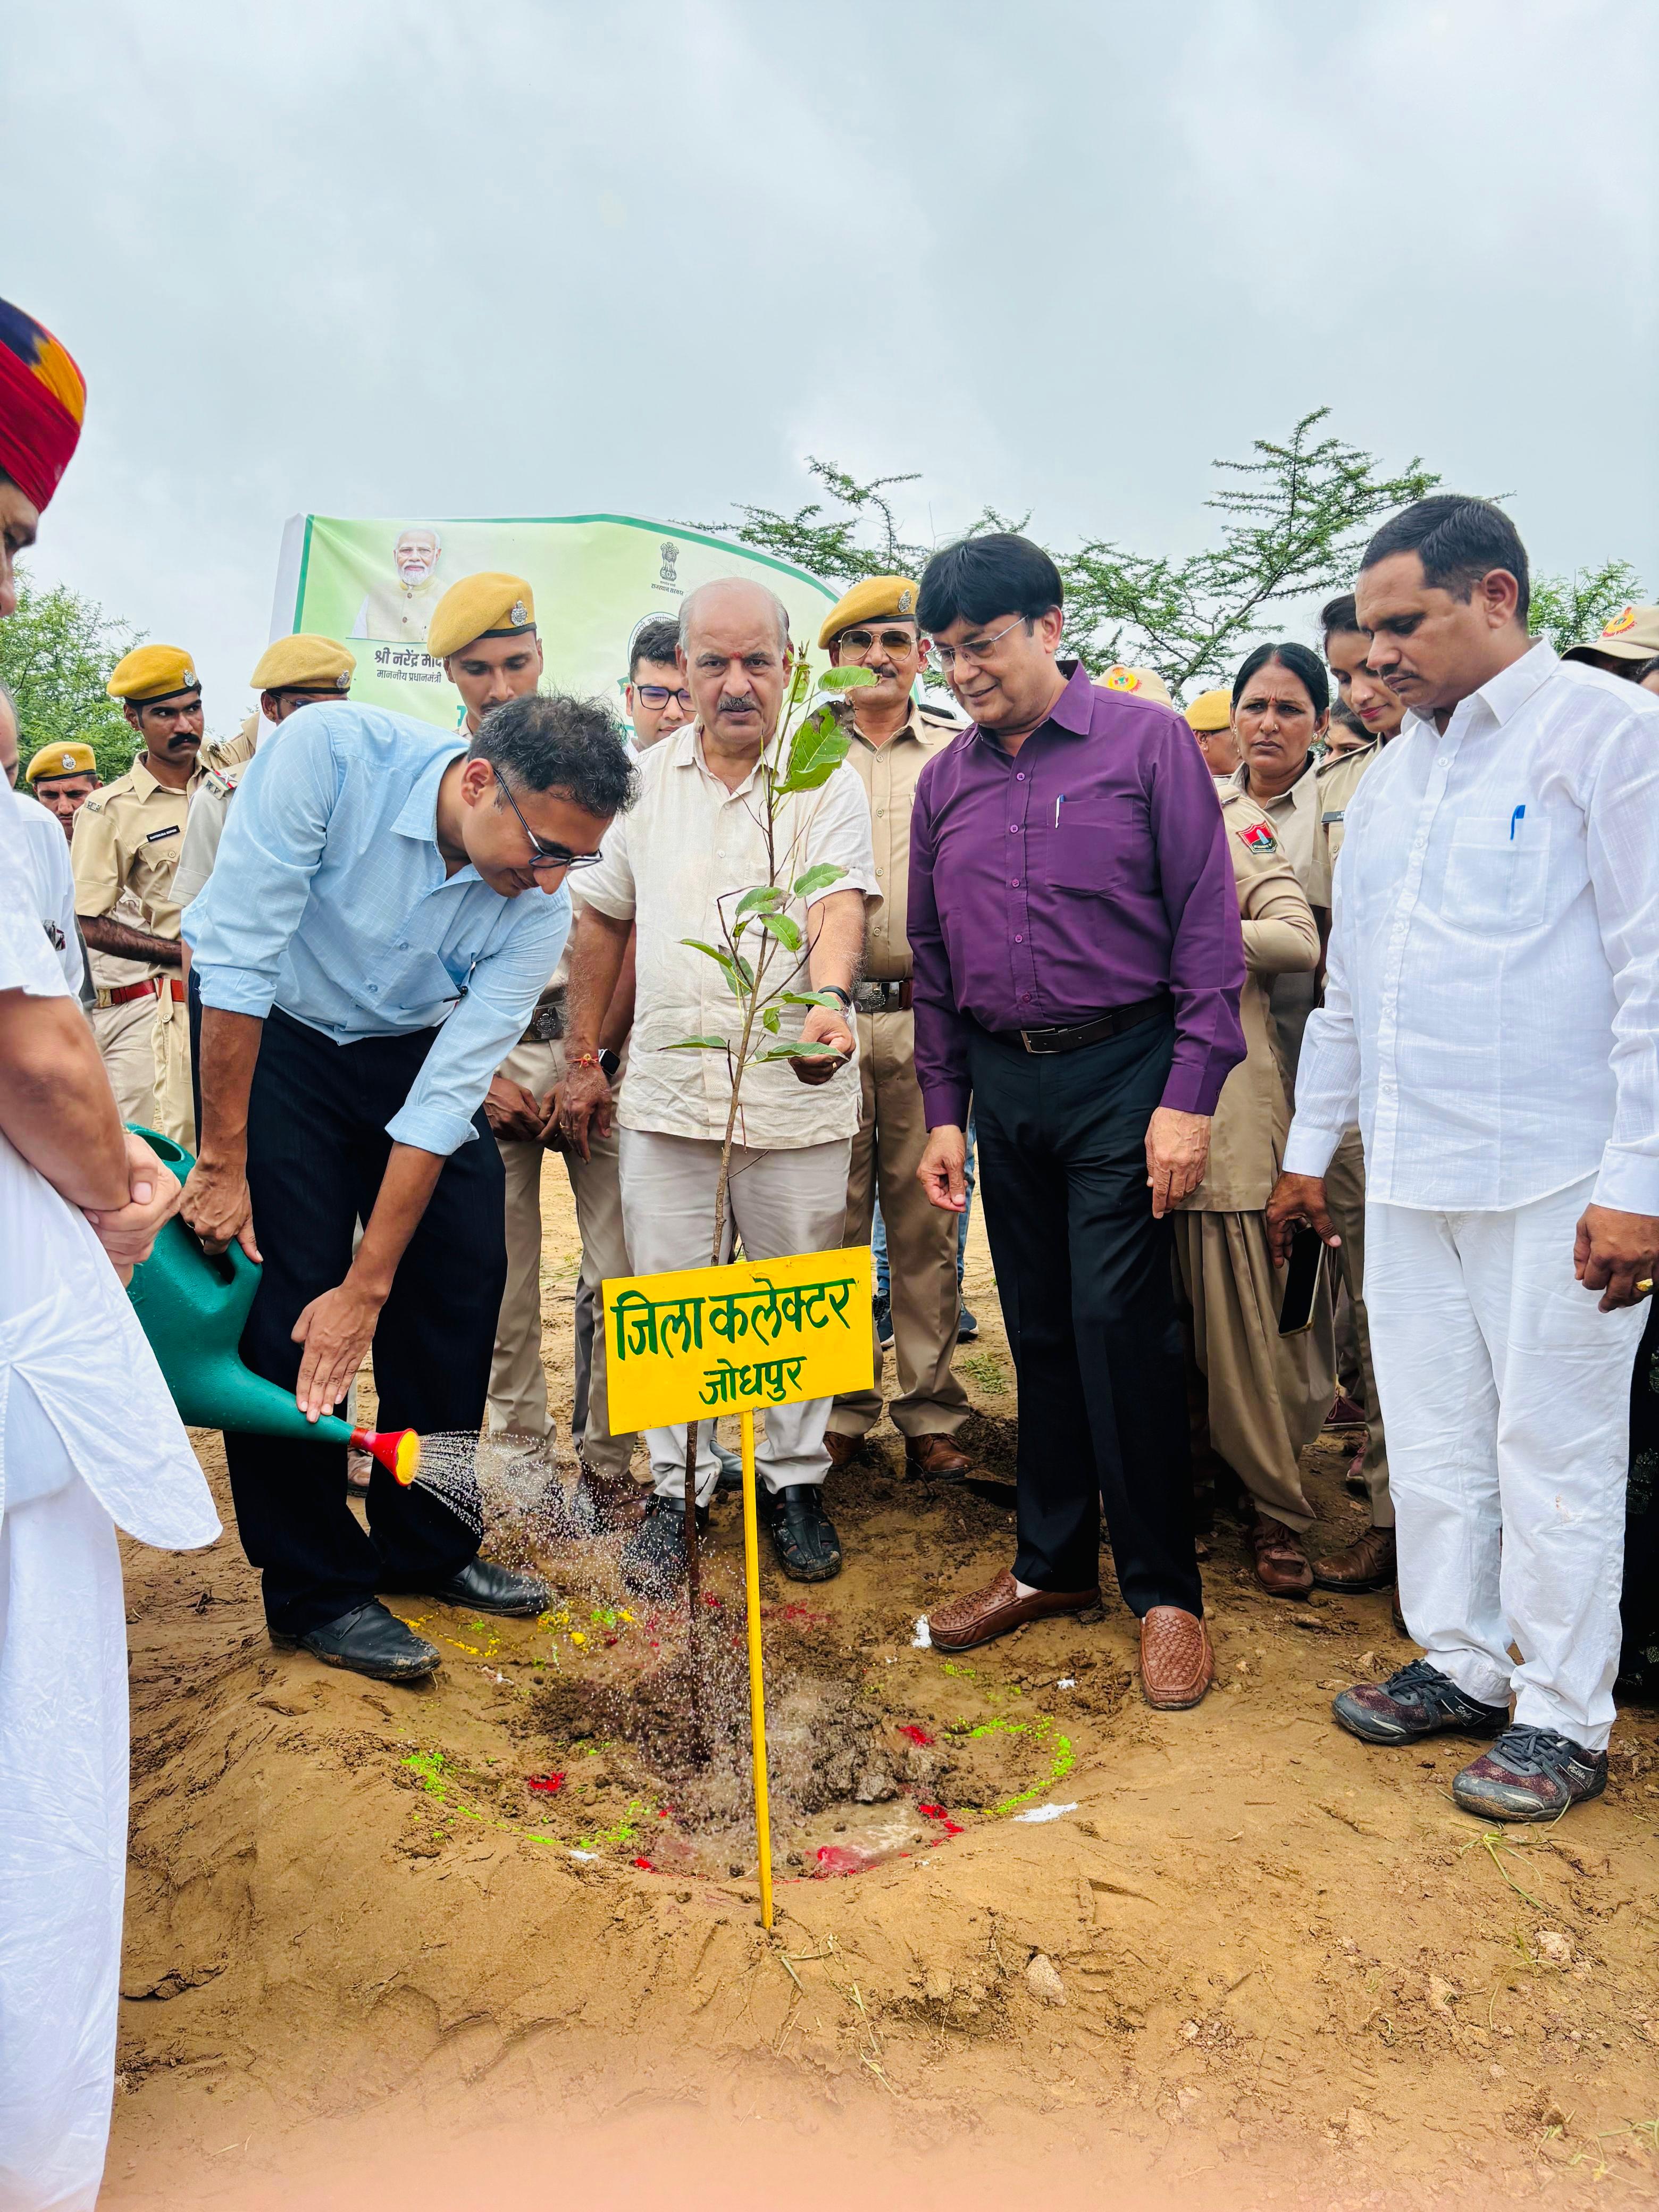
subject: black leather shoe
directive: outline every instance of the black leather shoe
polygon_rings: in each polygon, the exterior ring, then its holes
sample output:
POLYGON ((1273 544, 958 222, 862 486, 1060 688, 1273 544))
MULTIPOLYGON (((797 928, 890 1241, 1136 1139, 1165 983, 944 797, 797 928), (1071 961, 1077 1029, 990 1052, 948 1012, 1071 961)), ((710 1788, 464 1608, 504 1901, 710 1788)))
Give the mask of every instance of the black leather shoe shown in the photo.
POLYGON ((441 1583, 422 1585, 401 1585, 395 1594, 420 1595, 456 1607, 508 1617, 533 1618, 546 1609, 552 1599, 549 1587, 537 1577, 520 1574, 475 1557, 452 1576, 441 1583))
POLYGON ((378 1601, 369 1601, 336 1620, 296 1638, 270 1628, 270 1643, 281 1649, 305 1648, 325 1664, 354 1671, 374 1680, 391 1682, 414 1680, 430 1674, 440 1663, 441 1653, 378 1601))
POLYGON ((720 1469, 716 1486, 717 1492, 723 1493, 741 1492, 743 1479, 741 1456, 726 1449, 716 1441, 711 1445, 720 1469))
MULTIPOLYGON (((653 1494, 647 1504, 644 1517, 623 1544, 620 1556, 623 1583, 629 1590, 641 1595, 664 1597, 671 1595, 685 1577, 687 1568, 684 1537, 684 1501, 653 1494)), ((698 1509, 696 1524, 701 1536, 709 1525, 708 1509, 698 1509)))
POLYGON ((842 1571, 842 1557, 838 1536, 824 1509, 819 1485, 799 1484, 785 1486, 768 1495, 764 1510, 780 1565, 790 1578, 810 1583, 832 1579, 842 1571))

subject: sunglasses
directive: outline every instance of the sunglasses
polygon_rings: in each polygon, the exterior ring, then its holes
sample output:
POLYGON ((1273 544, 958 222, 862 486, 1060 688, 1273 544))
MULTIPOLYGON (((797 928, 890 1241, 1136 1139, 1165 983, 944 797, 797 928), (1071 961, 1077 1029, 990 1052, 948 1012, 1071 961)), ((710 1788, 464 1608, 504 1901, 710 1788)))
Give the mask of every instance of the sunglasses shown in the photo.
POLYGON ((529 866, 533 874, 555 869, 576 870, 597 865, 604 856, 600 851, 580 854, 538 839, 525 818, 499 767, 491 763, 492 770, 501 793, 522 828, 532 851, 529 866))
POLYGON ((901 658, 915 650, 918 641, 916 632, 892 628, 877 632, 865 628, 853 628, 839 634, 835 641, 844 656, 861 659, 866 657, 878 643, 889 656, 901 658))

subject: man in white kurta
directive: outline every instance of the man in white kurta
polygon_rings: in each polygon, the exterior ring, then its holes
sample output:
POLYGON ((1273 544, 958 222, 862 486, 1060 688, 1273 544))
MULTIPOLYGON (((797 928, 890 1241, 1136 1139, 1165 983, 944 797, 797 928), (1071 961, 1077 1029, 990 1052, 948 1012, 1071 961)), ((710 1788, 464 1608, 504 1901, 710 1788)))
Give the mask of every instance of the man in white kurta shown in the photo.
MULTIPOLYGON (((0 1133, 0 2203, 9 2212, 91 2212, 102 2172, 112 2091, 128 1803, 128 1735, 125 1616, 115 1527, 167 1549, 209 1544, 220 1531, 206 1486, 121 1284, 93 1228, 0 1133)), ((70 994, 64 966, 43 929, 21 823, 9 802, 0 807, 0 991, 42 1000, 70 994)))
POLYGON ((1321 1177, 1357 1111, 1367 1160, 1367 1293, 1397 1508, 1400 1602, 1425 1659, 1336 1699, 1336 1718, 1367 1741, 1397 1744, 1442 1729, 1498 1739, 1455 1778, 1456 1802, 1486 1818, 1546 1820, 1604 1789, 1618 1652, 1630 1376, 1659 1249, 1659 702, 1600 672, 1565 666, 1525 631, 1527 556, 1506 518, 1486 503, 1447 495, 1417 503, 1372 540, 1357 589, 1372 666, 1408 704, 1404 728, 1354 795, 1337 872, 1326 1004, 1308 1023, 1282 1178, 1268 1214, 1282 1229, 1300 1214, 1329 1236, 1321 1177))

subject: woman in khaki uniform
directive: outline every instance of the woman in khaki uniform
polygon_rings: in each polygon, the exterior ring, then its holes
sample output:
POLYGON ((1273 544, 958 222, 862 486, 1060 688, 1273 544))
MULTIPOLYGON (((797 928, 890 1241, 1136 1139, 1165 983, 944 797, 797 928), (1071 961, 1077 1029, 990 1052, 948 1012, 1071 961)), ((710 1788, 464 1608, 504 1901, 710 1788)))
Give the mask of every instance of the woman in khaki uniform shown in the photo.
POLYGON ((1317 1433, 1334 1395, 1334 1349, 1329 1300, 1322 1296, 1314 1328, 1285 1340, 1277 1333, 1283 1280, 1269 1258, 1262 1212, 1277 1176, 1289 1122, 1286 1084, 1268 1007, 1271 978, 1316 970, 1321 950, 1314 914, 1267 814, 1234 785, 1218 787, 1235 873, 1248 970, 1240 1006, 1248 1058, 1230 1074, 1218 1104, 1205 1179, 1174 1216, 1182 1288, 1192 1307, 1197 1361, 1207 1381, 1210 1433, 1214 1449, 1236 1473, 1256 1507, 1251 1534, 1258 1580, 1271 1595, 1299 1595, 1312 1587, 1311 1570, 1299 1540, 1316 1518, 1301 1484, 1297 1455, 1317 1433))

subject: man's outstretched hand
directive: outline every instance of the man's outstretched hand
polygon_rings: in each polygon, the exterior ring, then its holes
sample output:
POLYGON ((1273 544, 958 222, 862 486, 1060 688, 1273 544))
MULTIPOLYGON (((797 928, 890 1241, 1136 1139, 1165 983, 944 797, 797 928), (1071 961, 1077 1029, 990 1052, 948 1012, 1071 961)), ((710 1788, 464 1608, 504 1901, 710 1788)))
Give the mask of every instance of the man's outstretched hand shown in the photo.
POLYGON ((1291 1242, 1296 1231, 1304 1224, 1314 1228, 1327 1246, 1336 1249, 1341 1243, 1328 1210, 1324 1178, 1281 1172, 1264 1212, 1269 1251, 1275 1265, 1281 1267, 1288 1263, 1291 1242))

